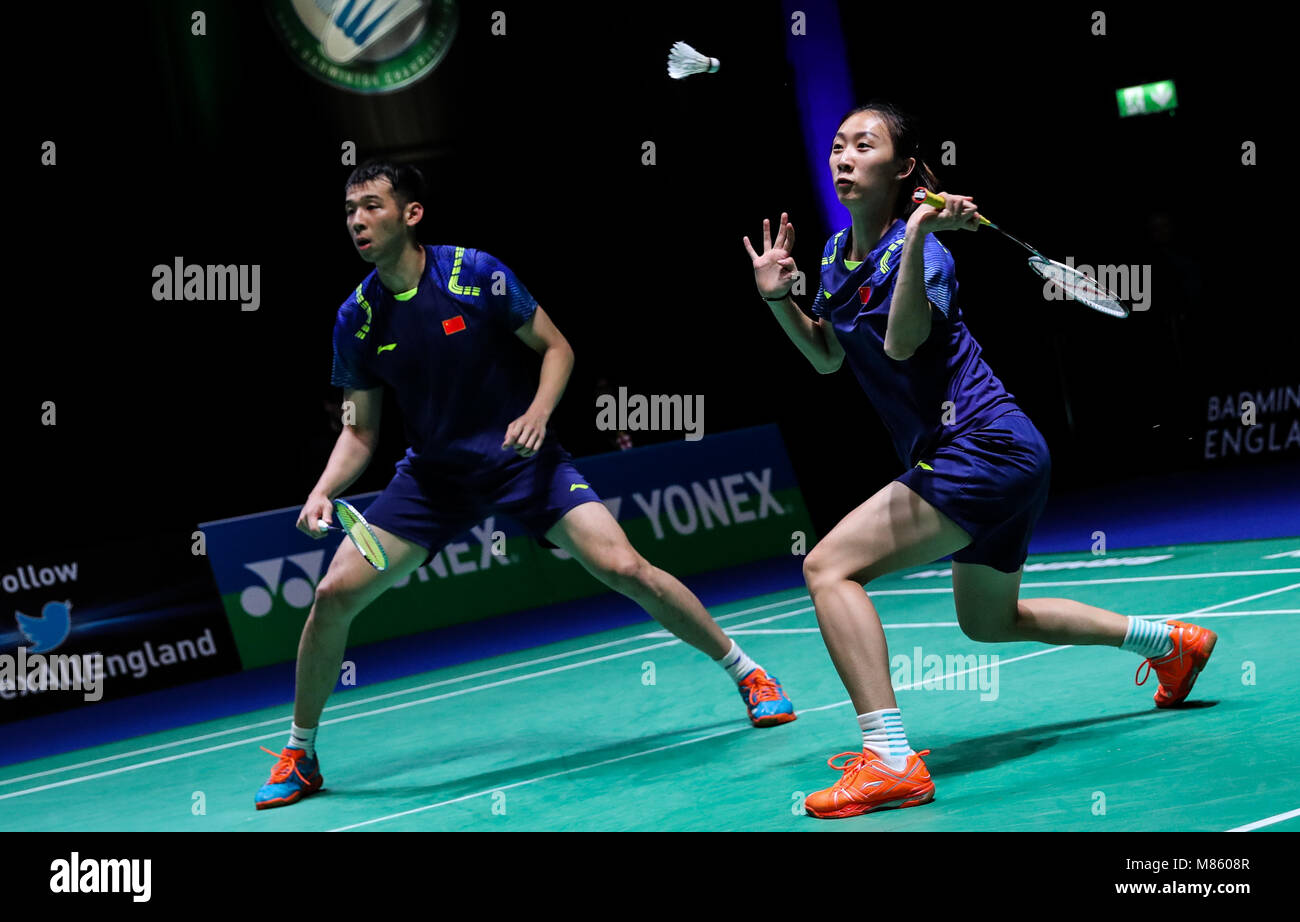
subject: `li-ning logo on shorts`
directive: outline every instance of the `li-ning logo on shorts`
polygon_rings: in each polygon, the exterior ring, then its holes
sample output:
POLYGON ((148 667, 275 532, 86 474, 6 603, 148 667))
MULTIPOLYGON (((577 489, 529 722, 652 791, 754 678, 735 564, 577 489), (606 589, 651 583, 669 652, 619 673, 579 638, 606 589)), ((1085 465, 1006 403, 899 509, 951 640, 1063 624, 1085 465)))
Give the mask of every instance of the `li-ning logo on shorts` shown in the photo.
POLYGON ((367 94, 391 93, 426 78, 440 63, 451 46, 457 26, 457 8, 454 0, 384 0, 380 2, 361 2, 357 0, 273 0, 267 7, 272 26, 294 61, 315 78, 340 89, 367 94))

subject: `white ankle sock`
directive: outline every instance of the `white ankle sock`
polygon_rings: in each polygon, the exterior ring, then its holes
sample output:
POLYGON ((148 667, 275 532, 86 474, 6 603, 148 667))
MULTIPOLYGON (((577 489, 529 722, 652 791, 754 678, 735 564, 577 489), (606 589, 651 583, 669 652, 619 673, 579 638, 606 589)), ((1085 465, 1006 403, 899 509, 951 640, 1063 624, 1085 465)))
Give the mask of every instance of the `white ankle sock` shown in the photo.
POLYGON ((730 651, 719 659, 715 660, 733 679, 737 684, 750 672, 759 667, 757 663, 745 654, 736 642, 732 639, 730 651))
POLYGON ((897 708, 886 708, 856 716, 863 735, 864 749, 870 749, 882 762, 895 771, 902 770, 906 765, 907 757, 914 753, 908 742, 901 718, 901 711, 897 708))
POLYGON ((1172 652, 1173 642, 1171 636, 1173 629, 1168 623, 1141 619, 1128 616, 1128 629, 1120 649, 1136 653, 1147 658, 1157 658, 1172 652))
POLYGON ((314 727, 310 729, 304 729, 293 723, 291 727, 291 734, 288 746, 305 750, 307 758, 315 758, 314 744, 319 727, 314 727))

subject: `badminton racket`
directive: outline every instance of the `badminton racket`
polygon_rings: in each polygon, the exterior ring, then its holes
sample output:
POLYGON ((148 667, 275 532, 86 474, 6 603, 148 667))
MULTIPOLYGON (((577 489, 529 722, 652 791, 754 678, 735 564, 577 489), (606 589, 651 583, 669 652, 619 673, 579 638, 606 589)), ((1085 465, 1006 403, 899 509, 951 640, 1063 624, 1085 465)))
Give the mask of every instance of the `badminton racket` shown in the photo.
MULTIPOLYGON (((1054 283, 1069 297, 1097 311, 1115 317, 1124 318, 1129 316, 1130 310, 1118 296, 1090 276, 1076 268, 1048 258, 1032 247, 1012 235, 981 215, 979 223, 998 231, 1030 252, 1029 266, 1039 276, 1054 283)), ((914 202, 942 209, 947 202, 944 197, 931 192, 924 187, 918 187, 914 192, 912 198, 914 202)))
POLYGON ((318 520, 318 529, 345 533, 350 538, 363 558, 378 571, 384 571, 389 563, 387 555, 370 526, 361 514, 349 503, 341 499, 336 499, 332 502, 341 525, 332 525, 324 519, 318 520))

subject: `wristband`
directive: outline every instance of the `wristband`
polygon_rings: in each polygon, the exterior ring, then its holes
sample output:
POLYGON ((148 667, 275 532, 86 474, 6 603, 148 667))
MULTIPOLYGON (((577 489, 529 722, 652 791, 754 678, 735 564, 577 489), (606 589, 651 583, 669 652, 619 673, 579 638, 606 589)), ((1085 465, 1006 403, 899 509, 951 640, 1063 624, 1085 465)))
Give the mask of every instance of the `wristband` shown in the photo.
POLYGON ((790 289, 786 293, 779 297, 771 298, 764 297, 760 295, 763 300, 769 302, 777 302, 785 300, 791 296, 790 289))

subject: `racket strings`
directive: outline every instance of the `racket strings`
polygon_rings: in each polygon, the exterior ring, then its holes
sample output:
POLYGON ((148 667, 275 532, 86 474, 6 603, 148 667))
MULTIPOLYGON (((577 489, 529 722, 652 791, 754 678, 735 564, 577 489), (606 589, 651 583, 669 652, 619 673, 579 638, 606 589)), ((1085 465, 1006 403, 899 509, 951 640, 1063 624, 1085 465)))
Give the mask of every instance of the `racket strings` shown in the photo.
POLYGON ((1061 289, 1065 295, 1103 313, 1119 317, 1128 317, 1128 312, 1119 297, 1094 279, 1076 268, 1040 256, 1030 257, 1029 264, 1035 272, 1061 289))
POLYGON ((346 531, 364 557, 381 570, 387 566, 387 555, 366 522, 348 506, 342 503, 335 503, 340 524, 346 531))

